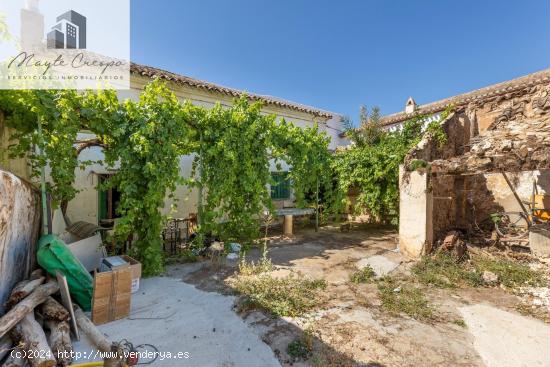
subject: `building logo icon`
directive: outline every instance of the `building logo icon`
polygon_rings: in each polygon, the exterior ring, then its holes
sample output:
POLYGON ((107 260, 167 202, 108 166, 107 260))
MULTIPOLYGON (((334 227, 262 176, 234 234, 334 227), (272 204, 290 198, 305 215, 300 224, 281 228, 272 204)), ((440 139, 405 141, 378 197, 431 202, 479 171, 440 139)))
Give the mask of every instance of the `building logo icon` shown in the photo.
POLYGON ((57 17, 56 20, 58 22, 47 35, 47 47, 51 49, 86 49, 86 17, 73 10, 71 10, 57 17))

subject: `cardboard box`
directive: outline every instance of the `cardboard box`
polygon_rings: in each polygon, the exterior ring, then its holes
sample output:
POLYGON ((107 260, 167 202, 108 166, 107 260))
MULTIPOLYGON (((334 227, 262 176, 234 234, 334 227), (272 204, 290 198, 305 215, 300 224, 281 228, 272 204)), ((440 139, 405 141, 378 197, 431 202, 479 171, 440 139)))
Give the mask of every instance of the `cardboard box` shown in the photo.
POLYGON ((139 290, 139 286, 141 275, 141 263, 131 257, 127 255, 121 255, 120 257, 126 261, 130 264, 131 273, 132 277, 132 282, 131 293, 135 293, 139 290))
POLYGON ((131 303, 132 271, 131 267, 126 267, 118 269, 102 272, 96 272, 94 278, 94 287, 92 303, 92 321, 96 324, 101 324, 120 319, 129 315, 131 303))

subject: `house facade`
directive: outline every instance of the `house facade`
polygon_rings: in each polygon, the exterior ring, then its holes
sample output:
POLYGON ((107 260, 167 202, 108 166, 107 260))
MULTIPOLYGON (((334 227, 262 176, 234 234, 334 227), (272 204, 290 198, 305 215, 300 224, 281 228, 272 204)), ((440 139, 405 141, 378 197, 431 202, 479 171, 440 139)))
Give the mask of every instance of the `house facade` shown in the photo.
MULTIPOLYGON (((229 107, 237 97, 241 97, 246 92, 202 81, 155 68, 136 64, 131 65, 131 89, 118 91, 119 100, 131 99, 137 100, 145 86, 155 77, 165 80, 170 89, 174 92, 180 101, 189 101, 196 105, 212 108, 217 102, 229 107)), ((115 219, 116 209, 120 195, 116 189, 105 192, 97 190, 97 185, 116 172, 100 164, 91 164, 83 170, 76 169, 74 187, 79 190, 75 198, 68 203, 66 215, 71 222, 82 221, 97 223, 104 219, 115 219)), ((347 139, 340 137, 343 129, 340 116, 330 112, 269 96, 247 93, 246 94, 252 101, 262 101, 264 104, 263 113, 276 115, 278 120, 283 119, 303 128, 312 127, 317 124, 320 132, 325 132, 331 139, 329 149, 334 150, 339 146, 347 144, 347 139)), ((286 173, 291 168, 283 164, 280 172, 272 163, 273 180, 279 184, 271 188, 271 193, 277 207, 285 207, 292 206, 292 192, 290 183, 286 179, 286 173)), ((185 186, 178 186, 175 193, 177 200, 177 210, 172 216, 182 218, 197 212, 198 202, 198 191, 185 186)), ((24 178, 28 178, 28 170, 23 160, 0 160, 0 166, 24 178)), ((103 157, 102 149, 98 147, 90 147, 82 151, 79 156, 80 160, 100 161, 103 157)), ((180 158, 180 174, 184 177, 190 177, 192 170, 193 154, 180 158)), ((173 200, 167 199, 163 210, 165 214, 170 213, 173 200)), ((9 133, 5 130, 1 136, 3 146, 7 146, 9 133)), ((78 139, 94 138, 92 134, 84 131, 79 134, 78 139)))

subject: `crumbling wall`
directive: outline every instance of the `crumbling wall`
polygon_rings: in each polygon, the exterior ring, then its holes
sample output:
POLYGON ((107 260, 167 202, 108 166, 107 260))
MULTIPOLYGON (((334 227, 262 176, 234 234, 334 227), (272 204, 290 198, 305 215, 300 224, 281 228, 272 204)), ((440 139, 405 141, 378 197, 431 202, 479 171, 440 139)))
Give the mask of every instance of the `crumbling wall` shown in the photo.
POLYGON ((499 124, 509 121, 520 121, 532 119, 538 119, 546 115, 550 112, 550 83, 546 82, 538 82, 535 80, 521 88, 516 89, 510 92, 504 91, 489 98, 478 98, 467 107, 468 111, 473 111, 476 115, 480 132, 497 129, 499 124))
MULTIPOLYGON (((414 222, 415 212, 418 208, 418 198, 412 197, 401 186, 400 220, 405 220, 409 226, 425 226, 413 229, 424 238, 440 238, 450 229, 476 230, 485 224, 492 224, 488 220, 491 214, 502 211, 520 212, 521 208, 501 172, 506 172, 522 201, 530 201, 533 190, 533 180, 536 180, 539 194, 550 194, 550 77, 539 78, 530 78, 517 85, 508 85, 459 99, 454 112, 441 124, 447 135, 447 143, 441 148, 431 136, 426 136, 406 157, 405 164, 409 169, 413 167, 410 163, 416 159, 429 163, 426 168, 428 193, 422 196, 425 201, 422 211, 418 211, 418 224, 414 222), (425 212, 431 219, 424 219, 425 212)), ((400 244, 402 235, 406 245, 411 237, 410 229, 403 228, 403 236, 400 228, 400 244)))
POLYGON ((460 183, 452 176, 444 176, 442 177, 430 177, 430 187, 432 191, 433 199, 433 210, 432 214, 433 220, 433 235, 437 238, 441 237, 441 232, 446 232, 446 229, 454 226, 458 215, 457 208, 457 186, 460 187, 460 183))
MULTIPOLYGON (((449 230, 458 229, 466 231, 476 231, 481 226, 490 225, 490 215, 499 212, 521 212, 522 210, 512 191, 500 172, 466 175, 430 176, 430 186, 433 193, 433 239, 441 239, 449 230)), ((533 182, 536 182, 537 192, 541 194, 550 194, 550 170, 535 170, 533 171, 512 172, 506 173, 514 189, 522 201, 530 203, 533 192, 533 182)))
POLYGON ((4 313, 4 304, 13 286, 19 281, 26 278, 35 265, 36 251, 36 244, 40 226, 39 194, 29 183, 6 171, 0 170, 0 315, 4 313))
POLYGON ((475 114, 462 112, 452 112, 445 120, 441 122, 442 128, 447 138, 446 142, 442 145, 437 141, 430 134, 426 134, 416 147, 408 154, 405 160, 407 165, 413 160, 422 160, 426 162, 430 162, 439 159, 448 159, 463 154, 469 150, 469 140, 478 134, 477 122, 475 118, 475 114))

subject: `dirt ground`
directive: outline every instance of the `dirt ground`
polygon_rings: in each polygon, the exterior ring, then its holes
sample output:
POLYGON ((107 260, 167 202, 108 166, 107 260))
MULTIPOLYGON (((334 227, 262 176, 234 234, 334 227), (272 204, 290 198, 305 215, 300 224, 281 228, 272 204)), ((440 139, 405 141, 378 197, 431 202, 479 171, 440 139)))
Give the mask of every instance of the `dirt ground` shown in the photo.
MULTIPOLYGON (((269 244, 269 256, 275 267, 271 275, 282 276, 292 272, 316 279, 324 279, 327 283, 322 304, 312 312, 297 318, 286 317, 276 318, 262 311, 252 310, 240 313, 244 320, 271 348, 283 366, 483 366, 504 365, 494 350, 509 348, 508 343, 522 343, 521 337, 531 338, 524 352, 527 356, 519 365, 550 365, 549 352, 541 352, 550 335, 550 326, 536 319, 520 315, 517 311, 520 298, 496 287, 441 289, 425 287, 423 294, 436 309, 437 317, 426 321, 419 321, 404 315, 391 316, 382 308, 375 283, 357 284, 350 281, 350 275, 357 270, 357 262, 378 255, 397 265, 391 274, 409 275, 412 262, 404 258, 397 250, 397 233, 394 229, 374 228, 355 228, 343 233, 335 226, 325 226, 317 233, 309 228, 299 228, 293 238, 271 237, 269 244), (488 309, 503 313, 519 324, 534 325, 524 332, 529 335, 492 335, 496 343, 488 343, 484 333, 488 327, 495 334, 511 325, 499 325, 499 319, 485 318, 488 309), (308 359, 295 359, 287 354, 288 343, 304 336, 304 331, 312 338, 313 352, 308 359), (483 315, 477 308, 483 304, 483 315), (538 341, 538 336, 546 338, 538 341)), ((169 268, 167 276, 178 277, 202 290, 232 295, 235 291, 228 286, 227 279, 234 276, 238 265, 236 261, 220 264, 202 261, 197 263, 176 265, 169 268)), ((260 256, 259 249, 251 249, 248 260, 257 261, 260 256)))

